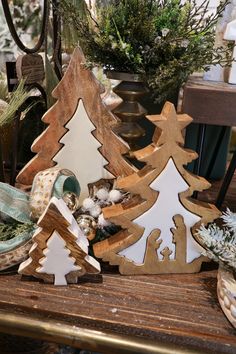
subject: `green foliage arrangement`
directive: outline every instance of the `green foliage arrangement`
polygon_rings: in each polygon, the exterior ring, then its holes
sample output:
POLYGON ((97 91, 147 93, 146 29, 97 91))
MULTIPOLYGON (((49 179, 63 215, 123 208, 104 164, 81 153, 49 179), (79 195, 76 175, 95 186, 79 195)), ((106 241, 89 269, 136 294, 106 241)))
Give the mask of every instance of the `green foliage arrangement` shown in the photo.
POLYGON ((222 228, 218 226, 214 223, 209 225, 209 227, 201 226, 202 227, 198 230, 197 237, 205 249, 204 255, 213 260, 217 262, 227 268, 231 268, 236 273, 236 214, 232 213, 229 209, 222 215, 223 224, 222 228))
MULTIPOLYGON (((63 42, 64 50, 69 53, 72 52, 75 46, 78 42, 80 38, 79 31, 77 31, 74 25, 71 21, 67 21, 63 16, 64 22, 63 20, 62 33, 62 38, 63 42)), ((75 11, 79 14, 80 18, 83 18, 86 22, 87 10, 87 5, 85 1, 86 0, 70 0, 70 6, 75 9, 75 11)))
POLYGON ((196 0, 187 0, 184 4, 179 0, 123 0, 97 1, 96 11, 92 13, 88 9, 85 17, 73 3, 73 0, 60 0, 60 10, 63 20, 71 27, 71 32, 77 31, 79 42, 89 62, 101 65, 108 70, 143 74, 156 97, 156 101, 163 101, 170 94, 181 86, 194 71, 207 70, 213 64, 229 65, 231 61, 232 44, 228 43, 225 47, 215 47, 215 27, 218 20, 230 0, 226 0, 219 5, 216 14, 207 15, 209 0, 203 0, 201 6, 197 5, 196 0))
POLYGON ((5 75, 0 71, 0 100, 6 101, 7 100, 8 92, 7 83, 5 75))

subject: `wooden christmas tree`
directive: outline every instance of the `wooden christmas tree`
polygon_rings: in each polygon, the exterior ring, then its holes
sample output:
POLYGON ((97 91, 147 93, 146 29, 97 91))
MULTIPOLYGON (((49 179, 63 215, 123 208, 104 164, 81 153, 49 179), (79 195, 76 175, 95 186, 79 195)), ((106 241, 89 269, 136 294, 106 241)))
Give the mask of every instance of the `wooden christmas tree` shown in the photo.
POLYGON ((218 217, 221 213, 212 205, 200 202, 190 198, 194 191, 200 191, 209 188, 210 184, 205 179, 193 175, 183 167, 197 157, 197 153, 183 148, 184 141, 182 131, 192 120, 188 115, 177 115, 174 106, 167 102, 161 114, 148 117, 156 126, 152 144, 135 153, 136 158, 147 163, 145 167, 138 172, 117 181, 117 187, 130 192, 132 197, 128 202, 111 206, 103 209, 103 214, 106 219, 122 227, 122 231, 107 239, 94 245, 94 254, 113 265, 119 265, 121 274, 148 274, 194 272, 200 271, 201 262, 205 259, 201 255, 202 248, 193 237, 195 229, 202 223, 207 223, 218 217))
POLYGON ((33 236, 33 245, 29 252, 29 258, 21 264, 18 271, 20 274, 29 275, 42 279, 46 282, 53 283, 56 285, 65 285, 68 283, 77 283, 78 277, 88 273, 100 273, 100 265, 94 258, 88 255, 88 241, 86 237, 79 228, 76 221, 68 208, 62 199, 58 200, 57 198, 53 197, 44 213, 40 218, 38 222, 39 227, 35 232, 33 236))
POLYGON ((47 112, 41 120, 50 126, 35 140, 32 146, 32 151, 38 154, 22 169, 17 178, 17 182, 27 185, 31 185, 34 177, 37 172, 53 166, 57 164, 74 172, 81 185, 81 193, 83 198, 88 193, 87 184, 96 182, 102 178, 110 178, 116 176, 126 176, 133 172, 134 168, 121 156, 128 151, 128 145, 124 142, 114 133, 112 129, 117 123, 116 119, 103 103, 100 96, 101 92, 101 86, 96 79, 91 71, 85 67, 85 59, 79 47, 74 52, 67 70, 63 78, 53 92, 53 96, 58 100, 47 112))

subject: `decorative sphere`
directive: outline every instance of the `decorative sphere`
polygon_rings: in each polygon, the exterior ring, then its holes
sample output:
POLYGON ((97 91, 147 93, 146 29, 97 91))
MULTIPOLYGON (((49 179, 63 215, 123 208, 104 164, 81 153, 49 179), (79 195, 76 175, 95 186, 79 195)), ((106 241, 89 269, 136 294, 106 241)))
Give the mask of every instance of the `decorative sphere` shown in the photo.
POLYGON ((98 220, 98 225, 102 227, 105 227, 110 225, 111 223, 105 219, 103 213, 99 215, 98 220))
POLYGON ((82 205, 85 210, 89 210, 93 208, 95 205, 95 203, 92 198, 85 198, 82 204, 82 205))
POLYGON ((70 209, 72 213, 76 211, 79 206, 79 199, 77 195, 75 193, 71 192, 67 192, 63 194, 62 198, 66 204, 69 209, 70 209))
POLYGON ((108 189, 102 188, 98 190, 96 194, 96 195, 98 199, 104 201, 108 199, 109 195, 108 191, 106 190, 108 189))
POLYGON ((86 236, 88 236, 90 233, 91 229, 89 228, 84 228, 83 231, 86 236))
POLYGON ((122 197, 122 195, 120 191, 118 190, 114 190, 116 189, 112 190, 109 193, 109 197, 110 201, 115 203, 119 201, 122 197))
POLYGON ((100 215, 101 211, 101 209, 99 205, 95 205, 94 207, 89 210, 91 217, 92 215, 95 219, 96 218, 100 215))
POLYGON ((77 221, 78 225, 88 239, 91 240, 95 237, 96 233, 96 230, 97 226, 95 221, 93 217, 89 215, 82 214, 77 217, 77 221))

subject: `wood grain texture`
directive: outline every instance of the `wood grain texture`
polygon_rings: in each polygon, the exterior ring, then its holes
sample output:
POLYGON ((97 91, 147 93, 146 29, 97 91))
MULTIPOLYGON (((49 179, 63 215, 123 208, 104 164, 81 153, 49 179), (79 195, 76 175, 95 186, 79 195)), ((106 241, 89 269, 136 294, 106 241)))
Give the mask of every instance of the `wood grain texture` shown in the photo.
POLYGON ((236 126, 236 86, 221 82, 217 82, 205 81, 201 79, 195 79, 186 83, 184 90, 182 109, 182 112, 189 114, 193 117, 193 123, 197 123, 215 125, 232 126, 236 126))
MULTIPOLYGON (((33 245, 29 252, 29 258, 19 266, 19 273, 26 275, 33 276, 49 283, 54 283, 54 275, 40 272, 41 265, 39 261, 45 257, 45 255, 43 251, 47 249, 47 242, 55 230, 57 231, 61 238, 65 241, 66 247, 70 252, 70 257, 74 257, 74 264, 79 266, 79 270, 73 271, 66 275, 67 283, 77 283, 79 277, 87 273, 99 273, 100 269, 99 263, 94 260, 93 258, 88 256, 87 248, 84 247, 84 243, 75 232, 75 230, 70 230, 72 223, 64 216, 59 208, 69 211, 64 202, 53 197, 44 213, 40 218, 38 222, 38 228, 32 237, 33 245), (92 259, 95 262, 91 262, 92 259)), ((77 225, 75 219, 74 221, 75 225, 77 225)), ((84 238, 87 242, 85 235, 84 238)))
MULTIPOLYGON (((63 78, 53 92, 53 96, 57 101, 45 114, 42 119, 44 123, 49 125, 45 131, 35 140, 31 148, 37 154, 23 169, 19 174, 17 178, 18 182, 24 185, 31 185, 34 177, 38 172, 54 165, 53 158, 62 147, 60 140, 67 131, 65 126, 74 115, 80 99, 82 100, 88 115, 92 123, 96 128, 93 133, 94 136, 102 145, 99 151, 108 162, 107 169, 113 176, 125 176, 133 172, 134 168, 121 156, 128 152, 128 145, 115 135, 112 129, 118 122, 102 101, 100 96, 101 90, 100 85, 90 70, 85 67, 86 61, 80 49, 76 48, 71 59, 69 66, 63 78)), ((78 152, 80 147, 78 140, 78 152)), ((71 158, 76 158, 76 156, 71 156, 71 158)))
POLYGON ((210 271, 192 275, 168 275, 132 276, 122 277, 117 274, 103 274, 103 283, 89 283, 73 285, 63 288, 57 288, 52 285, 26 281, 20 281, 20 276, 0 276, 0 309, 12 313, 20 313, 32 316, 36 318, 40 317, 62 321, 69 324, 101 331, 107 330, 113 333, 148 338, 165 342, 173 343, 177 346, 193 348, 198 348, 200 353, 227 353, 234 354, 236 350, 235 330, 226 319, 218 303, 216 289, 216 271, 210 271))
MULTIPOLYGON (((137 218, 146 213, 157 204, 162 191, 154 190, 150 186, 163 171, 170 160, 174 162, 175 168, 186 183, 184 191, 178 194, 179 202, 184 208, 183 217, 189 212, 197 216, 198 222, 191 223, 191 231, 189 237, 193 237, 195 231, 201 223, 206 224, 217 218, 221 214, 214 205, 197 201, 190 198, 195 190, 201 191, 211 186, 205 179, 190 173, 183 167, 197 157, 197 153, 183 148, 184 141, 182 131, 192 120, 187 114, 177 115, 173 104, 166 102, 161 114, 147 117, 157 126, 153 138, 153 143, 145 148, 134 153, 138 160, 146 162, 146 166, 141 170, 127 177, 122 178, 117 180, 117 187, 131 193, 132 199, 127 204, 121 203, 103 209, 103 214, 106 219, 122 227, 122 231, 101 242, 94 244, 93 248, 96 256, 113 265, 119 265, 120 274, 149 274, 198 272, 204 259, 199 253, 191 262, 187 262, 187 241, 186 228, 180 215, 172 215, 177 229, 171 230, 174 238, 171 243, 175 243, 175 251, 174 260, 169 258, 168 253, 171 249, 166 249, 162 259, 158 259, 157 251, 160 247, 160 242, 165 240, 167 234, 159 235, 158 225, 148 237, 146 252, 142 264, 138 263, 119 253, 127 249, 140 240, 151 222, 142 223, 143 228, 136 222, 137 218), (157 257, 153 257, 154 251, 157 257)), ((169 200, 165 200, 163 207, 168 213, 171 203, 175 203, 176 196, 169 196, 169 200)), ((168 182, 172 185, 179 182, 174 179, 168 182)), ((160 213, 156 217, 156 226, 160 217, 160 213)))
POLYGON ((18 56, 18 57, 16 61, 16 68, 17 76, 18 80, 24 79, 26 84, 30 84, 39 83, 43 81, 45 76, 45 73, 43 60, 41 55, 37 54, 26 54, 18 56))

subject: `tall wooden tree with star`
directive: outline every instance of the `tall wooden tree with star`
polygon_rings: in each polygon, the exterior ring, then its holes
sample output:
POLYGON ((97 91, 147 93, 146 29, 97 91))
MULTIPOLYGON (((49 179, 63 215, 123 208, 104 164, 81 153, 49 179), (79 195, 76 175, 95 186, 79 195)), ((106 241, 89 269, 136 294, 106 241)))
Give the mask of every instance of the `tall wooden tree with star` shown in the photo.
POLYGON ((146 162, 146 166, 141 170, 117 181, 117 187, 123 189, 131 194, 131 199, 127 202, 111 206, 103 209, 103 214, 106 219, 122 227, 121 231, 107 239, 94 245, 94 252, 96 256, 115 265, 119 265, 120 273, 125 274, 190 273, 199 271, 204 258, 201 254, 202 248, 194 237, 194 230, 202 223, 207 223, 218 217, 220 213, 214 206, 206 203, 199 202, 191 198, 194 191, 200 191, 209 188, 210 184, 204 179, 189 173, 184 167, 188 163, 197 158, 197 153, 183 148, 184 141, 182 131, 192 120, 187 114, 177 115, 174 106, 167 102, 160 115, 149 116, 148 119, 157 126, 153 138, 153 143, 142 150, 135 152, 135 156, 138 160, 146 162))

